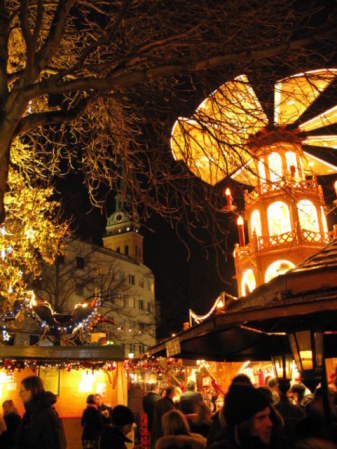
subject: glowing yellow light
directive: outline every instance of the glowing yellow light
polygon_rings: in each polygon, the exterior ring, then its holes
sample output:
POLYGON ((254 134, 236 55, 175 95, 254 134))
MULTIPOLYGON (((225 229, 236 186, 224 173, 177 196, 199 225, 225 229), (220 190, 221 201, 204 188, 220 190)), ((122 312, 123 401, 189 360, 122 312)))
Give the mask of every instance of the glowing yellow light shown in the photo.
POLYGON ((240 215, 237 220, 237 224, 238 226, 242 226, 244 225, 244 221, 241 215, 240 215))
POLYGON ((330 85, 337 75, 337 69, 321 69, 298 74, 291 76, 280 81, 275 84, 275 106, 274 123, 277 125, 285 125, 294 123, 322 92, 330 85))
POLYGON ((287 204, 280 201, 278 201, 273 203, 268 207, 267 212, 269 232, 270 236, 275 236, 280 235, 284 233, 291 232, 291 225, 289 209, 287 204))
POLYGON ((241 296, 245 296, 256 288, 256 281, 255 276, 252 270, 253 269, 247 269, 244 273, 241 280, 241 296))
POLYGON ((276 277, 285 273, 289 270, 295 266, 293 263, 287 260, 278 260, 274 262, 267 268, 265 275, 265 282, 267 283, 269 282, 276 277))

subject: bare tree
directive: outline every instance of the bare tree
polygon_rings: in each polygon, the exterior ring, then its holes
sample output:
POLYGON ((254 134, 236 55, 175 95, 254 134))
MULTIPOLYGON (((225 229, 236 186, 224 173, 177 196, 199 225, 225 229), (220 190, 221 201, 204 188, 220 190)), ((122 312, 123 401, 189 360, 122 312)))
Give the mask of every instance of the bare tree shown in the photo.
POLYGON ((198 180, 183 166, 174 162, 168 147, 170 127, 178 115, 191 116, 197 104, 216 87, 242 73, 246 73, 257 91, 271 105, 271 86, 279 77, 332 63, 336 55, 336 8, 318 0, 309 0, 303 7, 294 0, 283 2, 276 0, 246 2, 242 0, 211 1, 131 0, 104 1, 70 0, 0 0, 0 217, 5 218, 3 203, 9 168, 15 157, 15 165, 32 183, 50 178, 65 171, 79 170, 83 172, 93 204, 100 205, 99 185, 115 188, 119 182, 122 165, 126 181, 125 190, 132 195, 133 208, 141 207, 144 219, 153 211, 170 220, 173 227, 183 223, 193 235, 195 222, 212 232, 218 245, 223 244, 226 236, 215 217, 222 209, 222 186, 210 187, 198 180), (22 152, 22 142, 28 143, 22 152))

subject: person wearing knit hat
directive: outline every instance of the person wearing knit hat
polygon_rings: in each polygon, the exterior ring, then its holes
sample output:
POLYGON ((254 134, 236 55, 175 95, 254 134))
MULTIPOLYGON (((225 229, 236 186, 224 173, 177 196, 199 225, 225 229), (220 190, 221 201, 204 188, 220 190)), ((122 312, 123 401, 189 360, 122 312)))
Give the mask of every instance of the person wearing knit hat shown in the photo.
POLYGON ((272 438, 273 423, 271 419, 271 410, 268 402, 265 396, 259 391, 252 386, 239 384, 232 384, 229 389, 225 397, 224 411, 227 427, 217 440, 211 445, 211 449, 273 449, 277 447, 282 447, 281 444, 277 444, 272 438))
POLYGON ((113 408, 111 415, 112 420, 112 424, 106 425, 103 431, 102 435, 100 449, 125 449, 127 448, 125 443, 128 443, 132 441, 126 436, 132 431, 132 427, 135 422, 135 418, 133 413, 131 409, 123 405, 118 405, 113 408))

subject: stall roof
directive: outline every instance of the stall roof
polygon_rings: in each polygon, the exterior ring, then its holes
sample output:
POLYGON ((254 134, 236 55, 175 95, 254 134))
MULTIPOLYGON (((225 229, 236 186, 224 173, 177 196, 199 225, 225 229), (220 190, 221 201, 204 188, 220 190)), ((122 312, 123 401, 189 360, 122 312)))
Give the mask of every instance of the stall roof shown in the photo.
POLYGON ((0 357, 3 359, 14 359, 18 360, 22 359, 39 360, 62 361, 72 362, 85 360, 96 361, 123 361, 125 358, 123 348, 120 346, 108 345, 110 346, 97 346, 91 345, 93 346, 0 346, 0 357))
POLYGON ((325 343, 326 357, 337 356, 337 240, 334 240, 321 250, 290 271, 259 287, 246 297, 235 300, 228 304, 225 310, 209 318, 198 325, 179 333, 174 337, 166 340, 153 347, 147 352, 151 355, 175 357, 191 359, 225 360, 229 361, 260 360, 270 360, 271 354, 290 351, 286 332, 296 329, 319 329, 325 332, 325 343))

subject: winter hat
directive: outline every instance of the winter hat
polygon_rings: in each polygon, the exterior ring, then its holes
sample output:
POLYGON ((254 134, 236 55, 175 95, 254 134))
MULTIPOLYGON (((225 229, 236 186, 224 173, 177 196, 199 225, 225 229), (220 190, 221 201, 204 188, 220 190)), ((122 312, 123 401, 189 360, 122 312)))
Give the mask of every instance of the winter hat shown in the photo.
POLYGON ((133 412, 127 407, 123 405, 118 405, 113 408, 111 418, 112 416, 112 422, 117 426, 122 426, 133 423, 135 422, 135 418, 133 412))
POLYGON ((225 396, 224 415, 228 425, 233 426, 252 417, 257 413, 269 406, 267 399, 260 391, 251 386, 232 384, 228 391, 227 395, 225 396))

